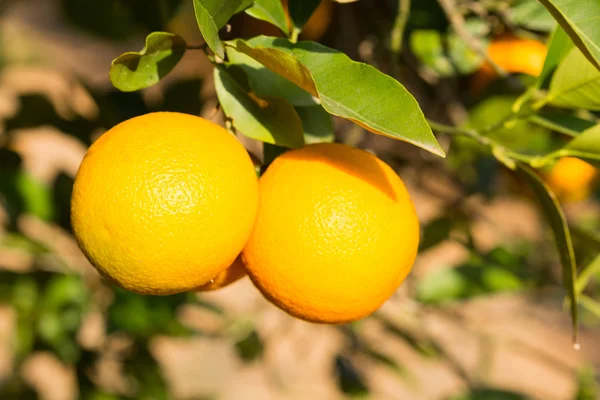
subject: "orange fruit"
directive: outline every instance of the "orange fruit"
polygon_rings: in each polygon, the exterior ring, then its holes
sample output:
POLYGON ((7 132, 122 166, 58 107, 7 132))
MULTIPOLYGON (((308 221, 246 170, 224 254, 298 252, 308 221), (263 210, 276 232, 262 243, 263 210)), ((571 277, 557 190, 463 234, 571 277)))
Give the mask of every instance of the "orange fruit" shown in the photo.
POLYGON ((211 291, 219 289, 227 286, 238 281, 246 275, 246 270, 242 261, 241 257, 237 257, 233 264, 229 267, 220 273, 215 277, 205 284, 196 289, 199 291, 211 291))
MULTIPOLYGON (((303 28, 299 38, 305 40, 319 41, 325 33, 331 23, 333 16, 334 6, 332 0, 322 0, 309 19, 303 28)), ((241 37, 250 37, 262 35, 281 37, 283 34, 277 27, 267 22, 248 17, 243 22, 241 37)), ((281 0, 285 10, 288 27, 291 31, 292 24, 289 15, 288 3, 287 0, 281 0)))
POLYGON ((411 269, 417 253, 419 238, 419 225, 412 201, 401 179, 389 166, 373 155, 362 150, 339 144, 316 144, 284 153, 271 164, 259 181, 260 202, 256 224, 242 255, 250 277, 259 290, 272 302, 293 316, 309 321, 324 323, 343 323, 359 319, 372 313, 394 293, 411 269))
POLYGON ((121 287, 137 293, 163 295, 195 289, 209 282, 233 263, 246 242, 255 220, 258 203, 258 184, 253 165, 244 147, 222 127, 199 117, 179 113, 159 112, 133 118, 117 125, 101 136, 89 149, 76 176, 71 206, 73 227, 76 238, 84 253, 101 274, 121 287))
POLYGON ((578 201, 583 200, 589 196, 591 192, 592 182, 596 174, 596 170, 593 166, 586 162, 577 158, 571 157, 564 157, 559 160, 551 169, 546 177, 547 182, 561 201, 566 202, 578 201))
MULTIPOLYGON (((519 38, 514 36, 505 36, 492 41, 487 50, 489 56, 497 65, 501 67, 509 73, 521 73, 537 77, 541 73, 547 52, 547 48, 545 44, 535 40, 519 38)), ((474 87, 480 89, 484 87, 496 78, 496 73, 490 65, 485 63, 477 73, 474 78, 474 87)))

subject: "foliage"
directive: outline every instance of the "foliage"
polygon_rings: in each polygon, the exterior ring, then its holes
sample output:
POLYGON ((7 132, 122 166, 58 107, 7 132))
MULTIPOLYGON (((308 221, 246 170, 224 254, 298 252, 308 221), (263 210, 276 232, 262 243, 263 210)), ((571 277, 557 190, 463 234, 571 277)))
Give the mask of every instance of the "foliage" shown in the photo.
MULTIPOLYGON (((117 57, 110 68, 110 79, 117 91, 85 86, 98 108, 97 116, 63 115, 53 103, 40 94, 22 94, 17 113, 4 119, 0 135, 0 208, 7 217, 0 231, 0 254, 16 253, 30 260, 29 270, 17 272, 0 269, 0 301, 16 310, 16 372, 0 385, 0 398, 29 398, 35 395, 17 371, 32 352, 50 351, 65 363, 76 367, 81 399, 143 398, 169 398, 169 387, 150 348, 156 336, 216 335, 231 340, 241 361, 258 363, 268 346, 252 323, 232 321, 225 312, 191 294, 162 297, 143 297, 120 290, 78 271, 78 265, 24 228, 24 219, 33 218, 68 233, 72 177, 62 174, 45 183, 28 173, 12 141, 19 129, 51 125, 70 135, 87 147, 96 133, 128 118, 156 110, 180 111, 198 115, 205 105, 199 94, 203 81, 163 82, 191 52, 201 52, 214 67, 215 94, 229 130, 264 143, 263 171, 282 151, 312 143, 341 140, 339 126, 350 127, 344 140, 365 145, 371 132, 389 139, 388 147, 399 145, 423 166, 444 172, 459 184, 462 197, 481 192, 487 200, 499 194, 499 176, 517 180, 521 194, 540 204, 557 251, 547 254, 548 240, 503 245, 484 251, 479 248, 472 229, 475 221, 462 199, 422 228, 421 253, 448 242, 460 244, 470 254, 467 261, 456 267, 438 269, 411 283, 418 307, 444 310, 469 299, 493 294, 532 291, 543 286, 562 284, 568 301, 576 341, 580 314, 584 324, 599 324, 600 218, 596 215, 582 219, 572 219, 542 177, 562 157, 578 157, 598 167, 600 163, 600 32, 597 28, 600 11, 598 0, 489 0, 473 8, 458 7, 455 0, 412 1, 408 15, 402 15, 396 1, 336 4, 336 9, 356 10, 360 19, 337 21, 322 44, 297 39, 319 1, 289 0, 289 22, 280 0, 156 0, 145 2, 121 0, 61 0, 60 7, 71 23, 104 40, 137 42, 144 49, 117 57), (96 384, 89 374, 107 349, 84 345, 78 335, 87 315, 98 311, 107 323, 102 333, 112 341, 126 335, 129 344, 120 361, 133 390, 115 394, 96 384), (489 61, 484 47, 500 33, 540 39, 547 42, 548 52, 539 77, 509 74, 489 61), (195 331, 181 323, 178 312, 189 304, 208 310, 226 327, 215 333, 195 331), (179 11, 193 15, 204 43, 170 32, 169 22, 179 11), (274 27, 280 36, 237 37, 235 24, 250 16, 274 27), (479 92, 472 89, 473 74, 488 66, 494 71, 495 81, 479 92), (165 89, 160 103, 148 102, 145 89, 158 84, 165 89), (349 46, 338 31, 362 36, 349 46), (453 113, 458 103, 465 117, 460 119, 453 113), (440 111, 439 102, 450 106, 440 111)), ((354 359, 357 354, 398 372, 398 379, 404 379, 398 362, 364 342, 358 325, 341 328, 353 344, 333 359, 330 366, 342 393, 361 398, 369 396, 369 382, 354 359)), ((384 329, 425 356, 451 359, 435 340, 375 316, 384 329)), ((470 391, 453 399, 526 399, 526 395, 468 383, 470 391)), ((593 370, 581 371, 577 399, 595 398, 597 391, 593 370)), ((0 68, 6 67, 0 53, 0 68)))

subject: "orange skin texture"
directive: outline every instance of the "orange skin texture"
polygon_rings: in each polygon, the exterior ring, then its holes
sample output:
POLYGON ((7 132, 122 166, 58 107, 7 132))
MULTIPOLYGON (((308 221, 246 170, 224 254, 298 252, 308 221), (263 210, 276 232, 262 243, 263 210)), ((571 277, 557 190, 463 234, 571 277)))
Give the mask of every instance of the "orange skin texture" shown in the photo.
MULTIPOLYGON (((546 45, 538 41, 529 39, 523 39, 512 36, 506 36, 493 40, 490 44, 487 50, 488 54, 493 61, 509 73, 521 73, 533 76, 537 76, 541 73, 544 63, 547 51, 546 45)), ((490 65, 486 63, 481 68, 476 74, 474 78, 474 87, 479 90, 486 86, 498 76, 490 65)))
POLYGON ((592 183, 597 173, 596 169, 588 163, 577 158, 571 157, 564 157, 557 162, 546 176, 546 180, 555 193, 562 202, 572 202, 584 200, 590 195, 592 183))
POLYGON ((197 287, 197 291, 212 291, 220 289, 230 285, 236 282, 241 279, 247 275, 245 267, 240 257, 238 257, 230 267, 223 271, 210 281, 206 284, 198 288, 197 287))
POLYGON ((185 114, 162 112, 136 117, 115 126, 100 137, 89 149, 76 176, 71 208, 72 223, 76 239, 87 257, 103 276, 125 289, 142 294, 166 295, 195 289, 207 283, 231 265, 243 248, 252 230, 258 206, 258 184, 253 165, 248 153, 237 139, 223 128, 202 118, 185 114))
MULTIPOLYGON (((322 0, 303 28, 299 38, 304 40, 319 41, 323 36, 327 30, 333 18, 334 5, 331 0, 322 0)), ((247 17, 242 28, 242 37, 251 37, 261 35, 273 36, 282 38, 283 34, 277 27, 269 23, 249 17, 247 17)), ((282 0, 288 24, 288 28, 291 30, 292 24, 289 15, 287 0, 282 0)))
POLYGON ((419 239, 419 225, 412 201, 401 179, 389 166, 373 155, 362 150, 339 144, 315 144, 284 153, 273 162, 259 181, 260 199, 257 221, 242 256, 251 279, 265 297, 291 315, 308 321, 322 323, 344 323, 360 319, 374 312, 393 294, 409 273, 416 257, 419 239))

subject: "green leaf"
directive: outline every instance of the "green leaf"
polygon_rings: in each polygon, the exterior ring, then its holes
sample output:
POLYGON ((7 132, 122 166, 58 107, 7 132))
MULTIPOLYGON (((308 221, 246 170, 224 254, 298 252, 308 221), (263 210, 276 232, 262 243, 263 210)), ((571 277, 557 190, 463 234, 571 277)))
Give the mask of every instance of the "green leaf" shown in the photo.
POLYGON ((296 111, 301 120, 304 132, 304 140, 306 144, 329 142, 333 142, 335 138, 333 127, 333 123, 331 117, 321 106, 317 105, 318 106, 302 107, 295 107, 296 111))
POLYGON ((513 24, 524 27, 531 30, 549 32, 556 26, 556 22, 548 11, 536 0, 518 0, 512 3, 506 14, 508 18, 513 24))
POLYGON ((293 106, 283 99, 272 97, 259 98, 254 95, 250 96, 238 82, 231 76, 223 66, 218 66, 214 72, 215 87, 219 101, 227 117, 231 119, 234 127, 246 136, 269 143, 292 148, 302 147, 304 143, 302 123, 293 106))
POLYGON ((600 125, 597 125, 585 131, 568 143, 561 152, 566 155, 577 157, 593 163, 596 165, 600 165, 600 125))
POLYGON ((289 34, 289 29, 284 8, 283 7, 281 0, 254 0, 254 4, 249 8, 245 10, 246 13, 254 18, 268 22, 276 26, 287 35, 289 34))
POLYGON ((219 37, 219 31, 233 15, 251 6, 253 2, 252 0, 193 0, 194 10, 198 26, 203 37, 207 44, 216 55, 223 59, 225 58, 224 47, 219 37))
POLYGON ((576 117, 572 115, 563 113, 557 113, 556 110, 551 112, 541 112, 530 117, 529 121, 538 125, 569 136, 576 137, 582 132, 594 126, 594 122, 576 117))
POLYGON ((283 98, 295 106, 313 106, 319 104, 312 95, 287 79, 269 69, 251 57, 231 47, 227 47, 226 52, 230 65, 234 65, 242 69, 247 76, 249 85, 253 92, 260 96, 270 96, 283 98))
POLYGON ((600 70, 596 69, 584 56, 577 48, 572 48, 565 58, 559 65, 551 81, 548 96, 548 103, 554 106, 574 109, 578 109, 582 108, 596 111, 600 111, 600 70))
POLYGON ((600 253, 588 264, 583 268, 577 280, 576 290, 580 295, 585 289, 589 283, 592 277, 596 276, 600 271, 600 253))
POLYGON ((574 43, 583 53, 588 60, 600 71, 600 30, 597 28, 600 21, 600 2, 596 0, 538 0, 543 4, 569 35, 574 43))
POLYGON ((453 221, 447 217, 441 217, 429 223, 424 227, 422 235, 422 239, 419 246, 419 252, 423 252, 430 248, 435 246, 445 240, 449 238, 453 225, 453 221))
POLYGON ((293 26, 299 30, 307 23, 313 13, 317 8, 322 0, 288 0, 288 6, 290 18, 293 24, 293 26))
POLYGON ((157 83, 173 69, 184 55, 187 45, 183 38, 174 34, 163 32, 153 32, 147 36, 145 47, 139 52, 126 52, 112 61, 109 77, 112 83, 117 89, 127 92, 135 91, 149 87, 157 83))
MULTIPOLYGON (((451 30, 447 36, 448 53, 453 64, 458 72, 463 75, 468 75, 478 70, 481 66, 484 60, 482 56, 472 50, 456 32, 451 30)), ((489 28, 485 22, 479 18, 472 18, 465 21, 465 29, 474 37, 487 46, 487 41, 485 36, 488 32, 489 28)))
POLYGON ((439 304, 473 297, 490 293, 520 290, 525 286, 520 278, 507 268, 495 265, 472 265, 468 264, 453 268, 442 268, 432 272, 419 281, 416 294, 418 301, 429 304, 439 304))
POLYGON ((552 33, 548 42, 548 49, 542 70, 542 71, 538 78, 538 87, 540 87, 547 78, 555 69, 574 46, 568 35, 560 25, 557 25, 555 29, 552 33))
POLYGON ((454 75, 454 67, 448 58, 444 53, 444 49, 441 32, 435 30, 415 30, 410 36, 410 45, 411 49, 420 60, 424 64, 442 77, 450 76, 454 75))
POLYGON ((313 42, 302 42, 294 44, 285 39, 260 36, 247 41, 237 40, 228 44, 247 54, 268 68, 286 78, 320 99, 324 109, 331 114, 349 119, 372 132, 408 142, 443 157, 445 155, 432 133, 416 100, 399 82, 366 64, 355 62, 342 53, 313 42))
POLYGON ((575 286, 577 278, 576 262, 569 229, 566 218, 556 197, 547 185, 537 173, 529 167, 522 164, 518 164, 518 172, 527 182, 534 192, 547 219, 553 232, 562 265, 563 284, 570 300, 573 335, 574 341, 577 341, 579 322, 579 316, 578 307, 579 297, 575 286))

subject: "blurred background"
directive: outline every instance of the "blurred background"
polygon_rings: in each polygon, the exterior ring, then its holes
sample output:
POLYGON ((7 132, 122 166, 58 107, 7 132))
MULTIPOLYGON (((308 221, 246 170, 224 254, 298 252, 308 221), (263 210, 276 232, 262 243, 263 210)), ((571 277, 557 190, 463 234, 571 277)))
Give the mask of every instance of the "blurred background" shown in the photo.
MULTIPOLYGON (((421 252, 410 276, 396 294, 373 316, 345 326, 316 325, 293 319, 263 299, 247 278, 217 292, 156 297, 135 295, 104 283, 79 250, 70 230, 69 207, 74 176, 88 146, 103 132, 123 120, 152 111, 167 110, 189 113, 223 123, 214 91, 211 65, 201 51, 188 51, 180 64, 158 85, 140 92, 122 93, 113 88, 107 78, 111 60, 126 51, 142 49, 145 35, 154 30, 176 32, 192 44, 203 43, 193 15, 192 0, 0 0, 0 399, 97 399, 308 399, 499 400, 596 400, 600 362, 600 306, 593 302, 582 308, 581 351, 573 350, 569 315, 564 305, 560 266, 551 234, 525 184, 467 140, 438 139, 449 152, 448 160, 438 159, 412 146, 369 133, 348 121, 334 120, 336 140, 372 151, 396 169, 407 184, 422 224, 421 252)), ((413 93, 428 117, 456 125, 485 126, 501 119, 544 60, 535 42, 544 42, 555 23, 536 0, 456 1, 457 11, 466 17, 465 27, 483 46, 501 39, 511 43, 497 52, 516 55, 524 64, 512 68, 509 80, 497 80, 449 25, 447 16, 436 0, 413 0, 401 50, 393 43, 398 1, 362 0, 347 5, 324 1, 305 31, 304 38, 319 41, 397 77, 413 93)), ((572 229, 579 262, 584 265, 600 252, 600 196, 592 175, 579 181, 581 166, 573 166, 562 180, 579 182, 573 190, 555 183, 572 229)), ((523 122, 496 133, 496 139, 519 151, 542 154, 560 146, 565 139, 545 127, 523 122)), ((271 28, 243 14, 235 16, 223 38, 278 33, 271 28)), ((242 139, 258 161, 263 157, 261 144, 242 139)), ((600 294, 593 270, 586 293, 593 299, 600 294)), ((586 118, 597 123, 597 114, 586 118)))

